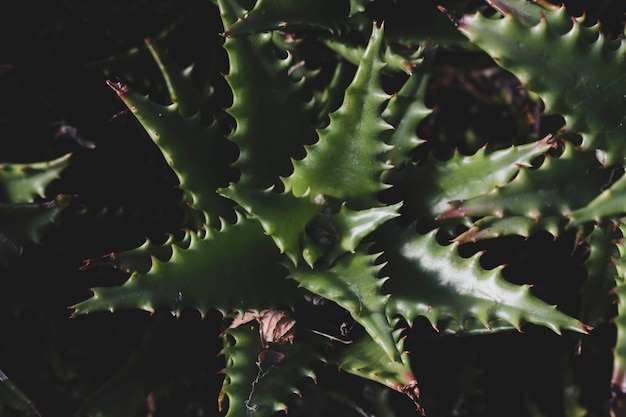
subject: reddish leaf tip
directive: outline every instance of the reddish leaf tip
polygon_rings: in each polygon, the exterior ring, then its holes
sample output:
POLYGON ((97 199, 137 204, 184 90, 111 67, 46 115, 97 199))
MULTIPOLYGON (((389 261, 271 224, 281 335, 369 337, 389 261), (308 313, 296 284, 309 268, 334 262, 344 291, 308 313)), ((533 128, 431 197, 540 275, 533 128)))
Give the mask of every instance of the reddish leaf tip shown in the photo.
POLYGON ((128 86, 120 81, 119 80, 115 81, 111 80, 106 80, 107 85, 112 89, 119 95, 117 96, 122 96, 128 92, 128 86))

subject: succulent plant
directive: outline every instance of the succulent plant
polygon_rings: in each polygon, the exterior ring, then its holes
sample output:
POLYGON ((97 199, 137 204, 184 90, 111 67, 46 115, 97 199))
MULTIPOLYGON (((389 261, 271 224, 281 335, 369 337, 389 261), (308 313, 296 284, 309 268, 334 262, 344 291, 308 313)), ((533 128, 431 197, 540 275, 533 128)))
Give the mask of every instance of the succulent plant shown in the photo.
MULTIPOLYGON (((75 318, 107 311, 144 310, 157 315, 156 322, 125 367, 85 401, 77 415, 130 415, 154 388, 146 377, 123 394, 126 402, 113 401, 116 384, 133 384, 135 370, 152 375, 145 361, 168 318, 193 309, 220 322, 224 370, 218 412, 226 417, 271 415, 280 411, 309 416, 335 411, 342 415, 395 415, 397 404, 419 415, 444 415, 444 408, 420 393, 422 356, 417 342, 425 319, 438 334, 478 338, 542 327, 569 336, 583 348, 597 327, 614 321, 617 330, 609 406, 612 413, 623 413, 626 390, 626 323, 623 317, 624 193, 626 53, 623 37, 610 38, 598 24, 573 15, 563 6, 517 0, 497 0, 473 7, 454 1, 441 5, 383 1, 215 0, 221 18, 223 43, 213 50, 212 75, 198 88, 196 67, 180 68, 158 39, 146 39, 145 47, 160 70, 168 93, 127 80, 130 74, 111 74, 108 84, 149 136, 176 177, 178 218, 168 224, 167 239, 148 238, 134 248, 116 249, 85 260, 81 270, 118 271, 129 276, 118 286, 101 279, 90 297, 71 306, 75 318), (444 111, 429 104, 435 65, 441 54, 462 52, 490 58, 505 70, 490 66, 504 84, 488 99, 473 91, 484 103, 500 100, 518 116, 518 137, 481 138, 479 132, 459 128, 460 142, 445 143, 427 129, 444 111), (583 265, 587 272, 583 285, 568 284, 581 292, 565 311, 533 288, 534 278, 509 279, 503 262, 488 263, 489 248, 506 247, 515 236, 527 240, 542 234, 563 242, 572 237, 573 251, 587 251, 583 265), (417 27, 405 16, 410 12, 445 24, 417 27), (333 384, 333 369, 354 381, 350 387, 333 384), (228 62, 220 76, 220 59, 228 62), (401 393, 391 401, 389 390, 401 393), (527 94, 521 99, 505 94, 527 94), (373 19, 379 7, 381 20, 373 19)), ((20 246, 38 242, 42 226, 55 220, 68 198, 41 203, 31 202, 70 160, 68 156, 45 164, 9 165, 0 173, 10 219, 2 227, 1 262, 20 246)), ((587 415, 576 389, 563 389, 562 416, 587 415)), ((88 208, 67 215, 116 217, 111 208, 88 208)), ((469 381, 476 378, 481 370, 467 367, 469 381)), ((480 411, 467 406, 456 415, 480 411)), ((563 372, 566 388, 574 377, 563 372)))

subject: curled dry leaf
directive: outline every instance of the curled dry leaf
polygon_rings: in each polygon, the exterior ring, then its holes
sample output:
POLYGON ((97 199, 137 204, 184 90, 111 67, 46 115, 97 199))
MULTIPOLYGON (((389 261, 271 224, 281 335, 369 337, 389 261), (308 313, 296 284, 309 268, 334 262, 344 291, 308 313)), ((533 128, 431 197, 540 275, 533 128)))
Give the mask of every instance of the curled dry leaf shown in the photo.
POLYGON ((257 319, 260 325, 259 329, 262 342, 264 347, 267 347, 269 342, 278 343, 293 343, 293 339, 295 334, 295 320, 287 312, 278 310, 267 310, 261 311, 257 319))
POLYGON ((245 324, 256 319, 257 317, 256 313, 250 310, 246 312, 242 315, 237 315, 229 326, 229 328, 236 328, 243 324, 245 324))
POLYGON ((257 320, 259 324, 259 330, 262 346, 267 349, 269 343, 293 343, 295 332, 295 326, 296 322, 288 312, 280 310, 264 309, 258 315, 251 311, 247 311, 242 315, 235 317, 229 327, 234 328, 253 320, 257 320))

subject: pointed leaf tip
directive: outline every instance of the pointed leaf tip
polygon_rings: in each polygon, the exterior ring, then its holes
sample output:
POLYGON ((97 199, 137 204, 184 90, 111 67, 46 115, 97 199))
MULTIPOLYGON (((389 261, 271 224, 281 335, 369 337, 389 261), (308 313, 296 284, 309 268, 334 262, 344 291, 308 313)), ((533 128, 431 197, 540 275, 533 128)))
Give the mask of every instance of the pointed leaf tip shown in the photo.
POLYGON ((107 85, 120 96, 124 95, 128 92, 128 88, 127 84, 123 83, 119 80, 113 81, 115 80, 106 80, 107 85))
POLYGON ((437 9, 443 13, 452 21, 456 28, 462 25, 463 17, 463 15, 454 14, 446 8, 443 6, 439 5, 438 4, 437 9))

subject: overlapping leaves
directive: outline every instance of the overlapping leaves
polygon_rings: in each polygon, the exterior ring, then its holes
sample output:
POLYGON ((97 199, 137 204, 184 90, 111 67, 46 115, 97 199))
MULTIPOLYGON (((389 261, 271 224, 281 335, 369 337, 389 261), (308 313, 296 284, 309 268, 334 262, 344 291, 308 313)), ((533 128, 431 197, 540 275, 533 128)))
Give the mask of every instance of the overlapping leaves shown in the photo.
MULTIPOLYGON (((181 103, 163 107, 119 84, 112 84, 143 125, 177 173, 181 187, 191 195, 191 204, 205 213, 211 226, 185 232, 182 241, 172 238, 160 246, 149 242, 137 250, 115 255, 111 262, 133 273, 121 287, 94 289, 94 297, 76 306, 76 314, 124 308, 153 309, 188 306, 203 312, 215 308, 226 316, 266 308, 294 309, 299 295, 312 293, 344 308, 367 333, 336 355, 322 351, 323 336, 309 345, 297 336, 292 344, 274 345, 271 355, 260 341, 255 323, 225 331, 226 379, 223 398, 228 416, 267 415, 284 408, 285 397, 296 392, 299 379, 313 376, 311 361, 331 360, 347 371, 406 393, 413 400, 418 401, 416 384, 395 325, 398 318, 410 322, 423 315, 436 327, 445 320, 449 330, 471 334, 521 328, 527 321, 557 331, 587 332, 589 327, 533 296, 528 287, 511 284, 501 277, 501 268, 483 270, 479 257, 461 258, 455 244, 443 246, 437 242, 436 230, 421 236, 414 227, 393 224, 402 204, 409 220, 460 218, 471 228, 456 239, 462 241, 547 230, 560 233, 571 216, 571 226, 619 213, 619 199, 599 214, 595 206, 605 206, 606 193, 598 197, 611 178, 602 165, 623 159, 622 146, 614 143, 623 122, 623 114, 606 104, 619 102, 614 94, 605 99, 603 92, 622 79, 621 46, 592 40, 597 33, 565 22, 563 11, 550 12, 532 28, 510 16, 498 21, 477 16, 463 19, 461 28, 476 43, 489 49, 534 89, 547 97, 548 109, 565 114, 569 127, 583 133, 583 150, 550 138, 493 152, 484 149, 473 155, 454 154, 453 159, 416 164, 409 154, 424 141, 415 132, 430 111, 424 103, 428 67, 416 68, 395 97, 382 88, 385 43, 383 29, 374 25, 367 48, 355 51, 360 63, 338 109, 331 113, 329 125, 316 131, 311 121, 326 103, 303 103, 303 81, 293 81, 294 64, 291 54, 276 50, 275 33, 261 32, 292 25, 332 28, 349 13, 346 1, 324 12, 311 2, 259 2, 249 11, 238 2, 218 1, 224 22, 229 68, 226 78, 234 98, 227 112, 235 122, 228 139, 238 147, 239 155, 233 166, 240 171, 240 179, 224 174, 228 164, 219 156, 226 145, 216 124, 208 128, 181 103), (607 66, 603 73, 582 82, 583 100, 572 98, 566 76, 558 80, 557 65, 574 69, 589 53, 607 66), (535 74, 529 69, 536 60, 543 61, 546 45, 567 48, 535 74), (492 38, 503 44, 529 45, 514 55, 492 43, 492 38), (399 201, 385 201, 380 192, 392 187, 399 201), (128 260, 137 256, 148 264, 143 272, 128 260), (233 222, 219 220, 234 209, 238 214, 233 222), (595 146, 605 158, 596 160, 595 146), (264 361, 264 354, 280 359, 264 361)), ((610 253, 606 235, 594 234, 590 240, 600 253, 610 253)), ((611 273, 594 257, 588 260, 589 269, 605 276, 611 273)), ((588 284, 588 293, 603 296, 606 280, 588 284)), ((586 305, 584 319, 596 322, 603 316, 586 305)), ((361 11, 368 2, 350 2, 352 12, 361 11)), ((584 62, 581 72, 594 74, 592 63, 584 62)), ((313 93, 314 101, 325 95, 313 93)))

